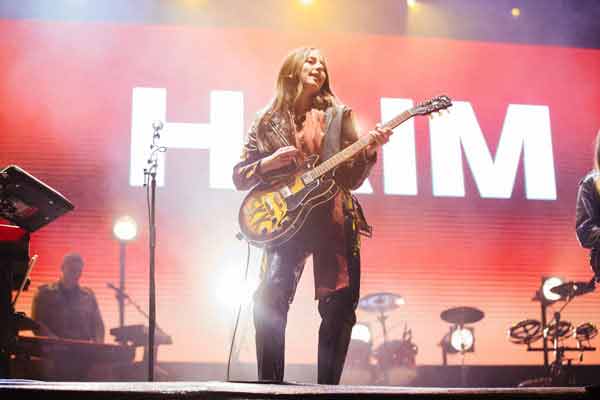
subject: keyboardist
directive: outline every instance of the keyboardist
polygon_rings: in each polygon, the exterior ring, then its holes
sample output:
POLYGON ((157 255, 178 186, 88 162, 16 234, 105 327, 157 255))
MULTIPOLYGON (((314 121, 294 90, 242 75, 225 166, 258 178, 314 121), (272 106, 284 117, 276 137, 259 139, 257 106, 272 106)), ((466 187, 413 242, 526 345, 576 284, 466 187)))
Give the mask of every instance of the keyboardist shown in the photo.
POLYGON ((91 289, 80 286, 79 283, 84 265, 84 259, 77 253, 69 253, 64 256, 61 267, 60 279, 56 282, 40 286, 32 301, 32 318, 43 327, 34 333, 38 335, 71 339, 89 340, 98 343, 104 342, 105 328, 95 295, 91 289))

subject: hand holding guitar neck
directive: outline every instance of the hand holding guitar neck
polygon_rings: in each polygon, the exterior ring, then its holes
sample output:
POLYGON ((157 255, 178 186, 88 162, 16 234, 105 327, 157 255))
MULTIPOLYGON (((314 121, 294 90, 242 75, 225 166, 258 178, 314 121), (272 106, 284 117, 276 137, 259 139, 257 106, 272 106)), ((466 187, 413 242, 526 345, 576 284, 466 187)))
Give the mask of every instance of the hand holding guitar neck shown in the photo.
POLYGON ((371 136, 370 144, 366 148, 367 157, 372 158, 375 154, 378 148, 388 142, 390 137, 393 133, 391 128, 386 126, 382 126, 381 124, 377 124, 375 129, 371 131, 367 134, 371 136))

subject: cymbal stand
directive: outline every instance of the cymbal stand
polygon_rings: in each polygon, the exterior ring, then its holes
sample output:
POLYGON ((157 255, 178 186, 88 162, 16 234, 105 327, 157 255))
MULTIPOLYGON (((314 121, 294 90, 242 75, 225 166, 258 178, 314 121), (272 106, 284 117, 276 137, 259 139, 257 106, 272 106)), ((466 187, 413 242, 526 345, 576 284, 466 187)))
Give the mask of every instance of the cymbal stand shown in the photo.
MULTIPOLYGON (((389 317, 385 314, 383 310, 380 310, 377 319, 377 321, 381 324, 383 336, 383 341, 382 348, 385 352, 389 351, 387 349, 387 334, 386 321, 389 317)), ((384 366, 386 367, 382 369, 384 379, 383 383, 388 385, 389 381, 388 366, 384 366)))
POLYGON ((567 297, 565 303, 558 311, 554 312, 554 316, 553 320, 555 329, 552 336, 552 344, 555 355, 555 359, 549 367, 549 373, 551 380, 554 384, 570 384, 572 379, 570 372, 570 369, 572 360, 568 358, 566 366, 563 362, 565 350, 565 347, 559 346, 561 314, 565 307, 572 301, 574 297, 567 297))

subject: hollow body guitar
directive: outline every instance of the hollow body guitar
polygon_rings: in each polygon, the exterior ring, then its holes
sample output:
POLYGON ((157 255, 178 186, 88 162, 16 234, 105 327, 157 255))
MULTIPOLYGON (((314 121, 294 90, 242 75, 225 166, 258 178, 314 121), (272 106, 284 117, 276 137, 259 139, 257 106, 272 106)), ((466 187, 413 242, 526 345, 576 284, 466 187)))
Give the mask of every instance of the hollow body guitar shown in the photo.
MULTIPOLYGON (((338 192, 338 188, 332 176, 332 172, 337 166, 350 159, 367 147, 372 139, 367 134, 320 164, 316 165, 319 156, 311 156, 294 172, 287 177, 274 182, 262 183, 254 187, 246 196, 241 205, 238 218, 241 232, 249 243, 259 247, 273 247, 281 245, 291 239, 302 227, 311 211, 316 207, 332 199, 338 192)), ((452 105, 450 97, 445 96, 438 96, 405 111, 383 125, 383 127, 392 129, 416 115, 427 115, 447 108, 452 105)))

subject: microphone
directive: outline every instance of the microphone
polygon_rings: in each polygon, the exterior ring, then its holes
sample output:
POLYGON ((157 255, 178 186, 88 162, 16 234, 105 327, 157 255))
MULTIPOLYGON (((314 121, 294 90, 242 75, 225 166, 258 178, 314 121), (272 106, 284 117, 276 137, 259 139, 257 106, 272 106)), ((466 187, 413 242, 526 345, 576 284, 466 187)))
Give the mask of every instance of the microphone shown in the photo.
POLYGON ((163 129, 164 125, 164 123, 160 120, 155 120, 154 122, 153 120, 152 127, 154 132, 153 135, 154 141, 153 139, 153 146, 155 145, 154 140, 158 139, 160 139, 160 134, 159 132, 163 129))
POLYGON ((164 128, 164 123, 160 120, 154 120, 152 124, 152 129, 153 127, 154 131, 158 131, 164 128))

